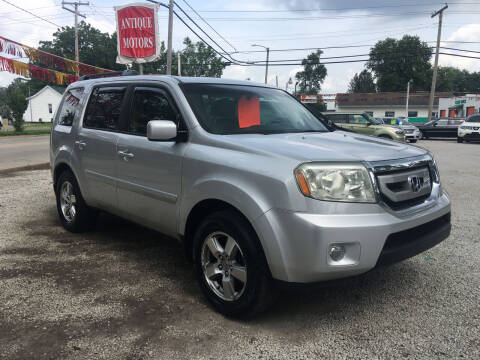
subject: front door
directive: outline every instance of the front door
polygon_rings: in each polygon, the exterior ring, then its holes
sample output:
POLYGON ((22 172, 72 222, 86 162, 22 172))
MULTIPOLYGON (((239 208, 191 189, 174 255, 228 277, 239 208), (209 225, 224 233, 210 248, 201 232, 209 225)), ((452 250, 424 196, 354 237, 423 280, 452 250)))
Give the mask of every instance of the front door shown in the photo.
POLYGON ((180 115, 171 98, 165 90, 155 87, 138 86, 133 90, 131 105, 125 131, 119 135, 116 160, 117 168, 117 194, 119 211, 133 220, 158 230, 169 235, 175 235, 177 231, 177 204, 181 190, 181 174, 183 157, 187 144, 186 142, 167 141, 163 142, 151 141, 146 137, 147 123, 151 120, 170 120, 181 124, 180 115))
POLYGON ((80 164, 81 174, 79 174, 85 187, 84 196, 89 205, 114 210, 116 206, 115 173, 116 148, 118 137, 121 110, 125 92, 125 87, 113 87, 109 86, 94 88, 86 109, 83 121, 79 129, 74 148, 80 164))
POLYGON ((371 126, 370 128, 368 121, 363 115, 359 114, 350 114, 349 116, 348 114, 349 120, 350 128, 357 133, 363 134, 366 135, 372 135, 374 131, 374 130, 371 126))

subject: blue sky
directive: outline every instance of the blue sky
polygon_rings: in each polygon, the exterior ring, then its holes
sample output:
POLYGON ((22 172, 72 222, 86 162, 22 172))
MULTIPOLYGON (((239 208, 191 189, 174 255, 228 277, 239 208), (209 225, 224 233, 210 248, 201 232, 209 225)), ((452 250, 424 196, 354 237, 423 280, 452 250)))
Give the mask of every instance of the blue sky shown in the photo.
MULTIPOLYGON (((430 19, 430 12, 443 6, 442 2, 431 0, 381 0, 244 0, 240 1, 220 0, 205 1, 187 0, 204 18, 240 52, 234 56, 244 61, 264 60, 265 53, 241 53, 245 50, 257 50, 251 44, 260 44, 275 49, 315 47, 321 48, 348 45, 372 45, 388 36, 398 38, 405 34, 418 35, 425 41, 435 41, 438 18, 430 19)), ((55 27, 2 2, 0 6, 0 35, 13 39, 31 46, 37 46, 39 40, 51 40, 55 27)), ((450 3, 445 13, 442 39, 446 41, 480 41, 480 1, 467 0, 450 3)), ((127 4, 134 1, 110 1, 90 0, 90 6, 84 6, 80 9, 87 15, 86 21, 103 31, 113 32, 115 28, 113 6, 127 4)), ((73 15, 62 9, 60 0, 19 1, 17 4, 59 25, 73 25, 73 15)), ((351 76, 363 69, 363 63, 327 64, 328 75, 321 90, 325 93, 346 91, 351 76)), ((264 82, 264 67, 252 67, 230 66, 224 72, 224 77, 264 82)), ((274 84, 277 75, 280 88, 285 88, 286 81, 301 69, 297 66, 281 66, 269 68, 269 83, 274 84)), ((455 66, 473 71, 480 70, 480 60, 441 56, 439 64, 455 66)), ((176 19, 174 25, 174 49, 181 49, 184 36, 196 37, 176 19)), ((368 53, 369 47, 342 49, 325 49, 323 57, 363 54, 368 53)), ((308 51, 271 52, 271 60, 298 59, 308 56, 308 51)), ((167 40, 167 10, 162 7, 159 13, 160 39, 167 40)), ((448 46, 480 52, 480 44, 444 43, 448 46)), ((6 86, 15 76, 0 72, 0 85, 6 86)), ((226 50, 235 50, 210 30, 210 34, 226 50)), ((188 6, 181 0, 175 0, 186 10, 188 6)), ((199 19, 198 23, 208 29, 199 19)), ((196 14, 188 13, 196 19, 196 14)))

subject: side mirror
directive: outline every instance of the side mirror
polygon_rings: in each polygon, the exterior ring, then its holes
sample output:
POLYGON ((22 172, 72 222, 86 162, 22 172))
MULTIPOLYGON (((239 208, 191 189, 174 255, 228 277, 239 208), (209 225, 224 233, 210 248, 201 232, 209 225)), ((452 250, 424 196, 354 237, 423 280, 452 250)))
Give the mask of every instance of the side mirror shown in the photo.
POLYGON ((151 141, 173 141, 177 136, 177 125, 173 121, 165 120, 150 120, 147 125, 147 138, 151 141))

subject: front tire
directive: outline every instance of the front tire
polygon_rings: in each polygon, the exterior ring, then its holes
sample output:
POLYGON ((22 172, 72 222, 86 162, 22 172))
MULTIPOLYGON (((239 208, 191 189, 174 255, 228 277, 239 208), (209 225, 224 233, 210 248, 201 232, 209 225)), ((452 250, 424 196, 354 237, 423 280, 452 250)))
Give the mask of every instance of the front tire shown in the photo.
POLYGON ((416 143, 417 141, 417 139, 414 139, 410 140, 410 143, 416 143))
POLYGON ((388 135, 382 134, 383 135, 379 135, 379 137, 384 139, 393 140, 393 139, 392 137, 388 135))
POLYGON ((97 215, 97 211, 87 206, 83 198, 79 187, 75 177, 71 171, 64 171, 59 177, 56 186, 56 197, 57 209, 61 223, 65 229, 71 232, 76 233, 84 232, 89 230, 94 226, 97 215))
POLYGON ((231 210, 222 210, 214 213, 206 217, 196 231, 194 239, 194 261, 198 281, 205 296, 217 311, 227 316, 246 317, 251 317, 263 311, 274 301, 276 293, 264 254, 256 234, 246 219, 235 211, 231 210))

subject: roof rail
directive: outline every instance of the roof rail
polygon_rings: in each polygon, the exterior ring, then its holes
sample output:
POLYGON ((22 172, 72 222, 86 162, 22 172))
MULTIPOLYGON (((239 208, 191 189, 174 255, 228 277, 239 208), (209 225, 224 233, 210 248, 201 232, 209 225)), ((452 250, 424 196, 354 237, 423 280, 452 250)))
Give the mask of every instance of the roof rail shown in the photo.
POLYGON ((78 80, 79 81, 98 78, 114 76, 127 76, 138 75, 138 72, 134 70, 126 70, 122 71, 118 71, 106 72, 97 74, 93 74, 81 76, 78 80))

